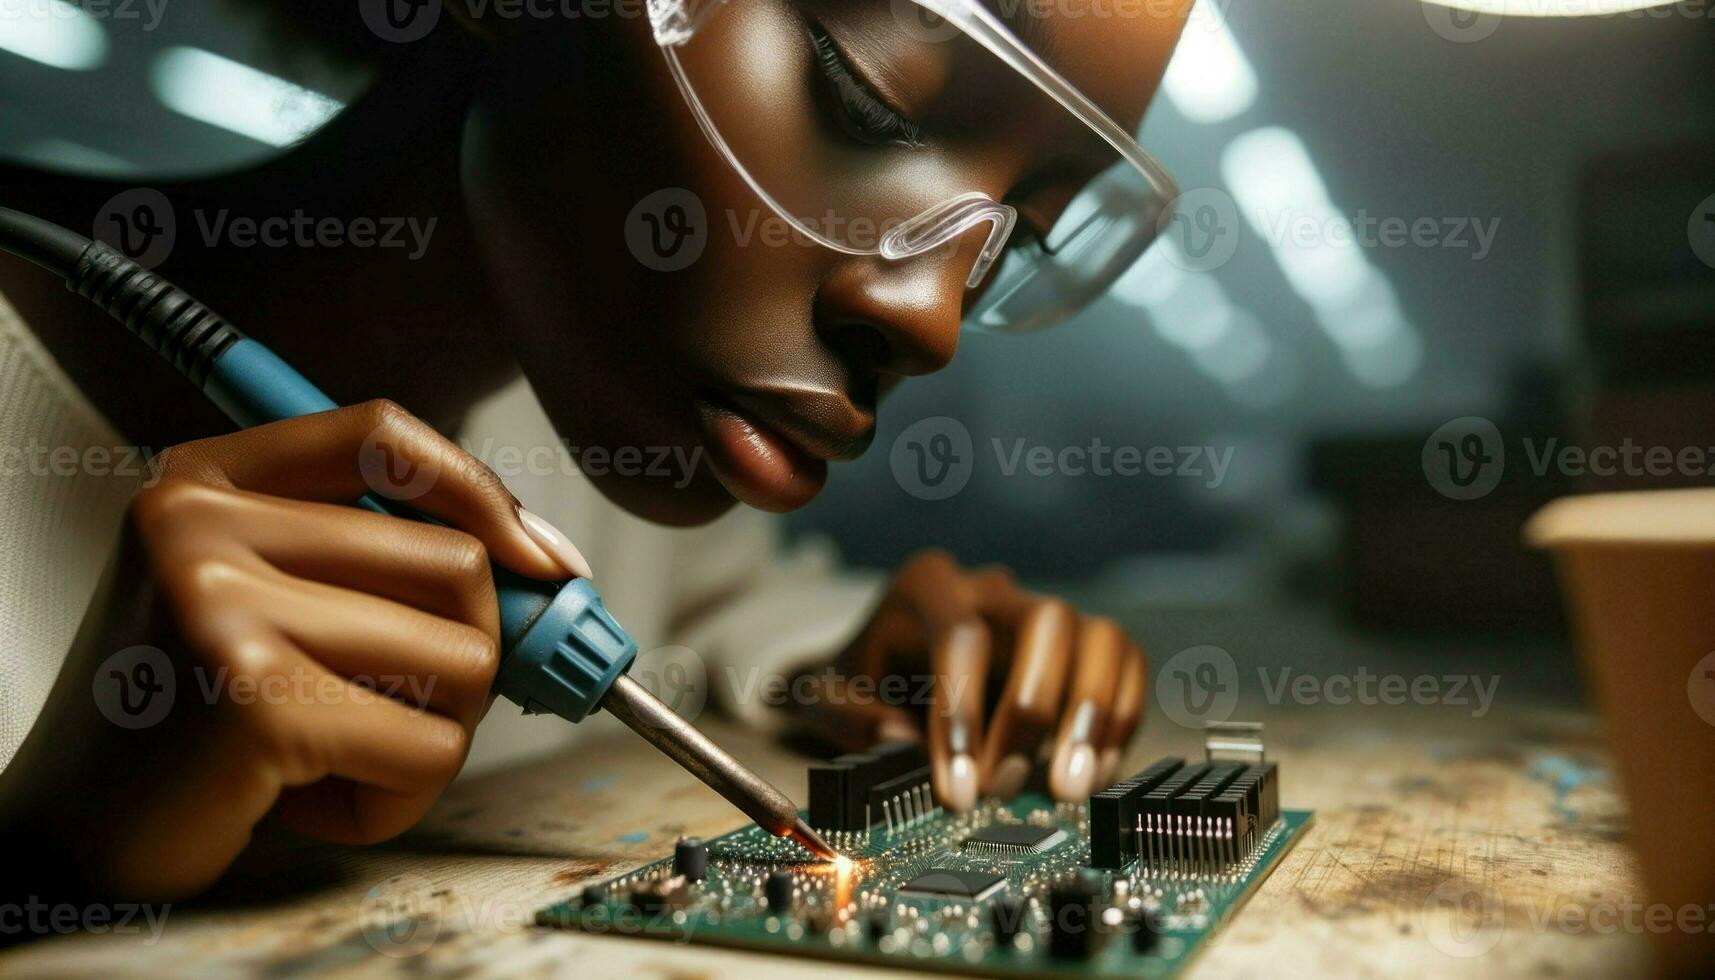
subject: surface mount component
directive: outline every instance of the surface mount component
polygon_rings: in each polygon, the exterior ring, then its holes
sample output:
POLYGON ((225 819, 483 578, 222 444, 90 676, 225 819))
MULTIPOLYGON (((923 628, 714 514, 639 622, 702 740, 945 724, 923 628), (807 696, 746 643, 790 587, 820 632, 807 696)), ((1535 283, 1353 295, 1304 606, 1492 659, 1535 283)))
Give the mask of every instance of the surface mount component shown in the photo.
POLYGON ((1037 826, 997 824, 984 828, 973 833, 962 842, 961 850, 969 854, 982 854, 998 857, 1019 856, 1045 853, 1067 840, 1067 834, 1062 830, 1037 826))
POLYGON ((978 901, 994 896, 1007 887, 1008 879, 1002 874, 954 868, 931 868, 899 886, 895 894, 900 897, 918 897, 978 901))

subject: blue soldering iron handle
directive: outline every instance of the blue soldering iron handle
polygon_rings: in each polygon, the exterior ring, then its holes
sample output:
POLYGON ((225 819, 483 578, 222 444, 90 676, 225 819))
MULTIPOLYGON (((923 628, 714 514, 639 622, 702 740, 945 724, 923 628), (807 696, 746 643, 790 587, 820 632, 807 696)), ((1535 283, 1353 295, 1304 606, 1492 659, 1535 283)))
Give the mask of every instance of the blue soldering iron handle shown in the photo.
MULTIPOLYGON (((528 713, 551 713, 577 723, 594 710, 618 676, 628 670, 636 655, 637 644, 609 613, 598 592, 585 579, 556 584, 530 579, 496 566, 493 573, 499 599, 503 657, 495 685, 495 692, 520 705, 528 713)), ((202 384, 204 392, 235 424, 247 427, 336 409, 338 405, 260 342, 242 337, 215 359, 202 384)), ((365 494, 356 504, 377 512, 423 520, 428 519, 395 502, 365 494)))

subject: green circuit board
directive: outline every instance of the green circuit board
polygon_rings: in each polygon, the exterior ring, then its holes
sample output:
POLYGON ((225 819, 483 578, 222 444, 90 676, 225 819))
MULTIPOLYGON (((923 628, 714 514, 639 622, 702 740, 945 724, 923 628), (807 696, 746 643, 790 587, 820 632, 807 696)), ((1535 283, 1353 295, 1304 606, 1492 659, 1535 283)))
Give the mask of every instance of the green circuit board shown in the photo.
POLYGON ((793 842, 776 839, 754 825, 707 842, 706 877, 697 882, 677 873, 671 857, 591 887, 536 914, 537 924, 600 934, 646 937, 880 966, 999 976, 1171 976, 1183 969, 1296 843, 1313 820, 1309 811, 1284 810, 1241 859, 1212 872, 1208 866, 1135 862, 1117 871, 1090 868, 1089 805, 1055 803, 1028 794, 1008 803, 990 802, 959 818, 931 808, 862 831, 831 834, 828 839, 851 860, 840 864, 820 861, 793 842), (1049 896, 1074 878, 1091 894, 1089 941, 1075 941, 1073 954, 1061 947, 1050 917, 1062 910, 1049 896), (1135 934, 1145 920, 1151 936, 1141 943, 1135 934), (999 925, 1009 912, 1017 927, 999 925))

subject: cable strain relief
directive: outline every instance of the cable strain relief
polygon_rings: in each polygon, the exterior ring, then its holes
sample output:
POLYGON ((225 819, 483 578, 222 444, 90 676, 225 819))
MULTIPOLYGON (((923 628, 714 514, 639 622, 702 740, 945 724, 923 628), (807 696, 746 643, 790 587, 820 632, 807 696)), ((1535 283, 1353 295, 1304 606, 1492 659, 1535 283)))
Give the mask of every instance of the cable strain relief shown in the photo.
POLYGON ((67 281, 68 289, 99 306, 201 388, 216 360, 244 335, 204 305, 164 279, 98 240, 84 249, 67 281))

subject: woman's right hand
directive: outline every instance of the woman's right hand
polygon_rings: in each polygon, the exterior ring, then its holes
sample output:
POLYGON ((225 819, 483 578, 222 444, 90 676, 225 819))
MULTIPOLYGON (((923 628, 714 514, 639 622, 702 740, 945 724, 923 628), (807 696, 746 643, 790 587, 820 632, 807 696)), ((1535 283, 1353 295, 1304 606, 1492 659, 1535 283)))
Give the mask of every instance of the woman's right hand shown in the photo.
POLYGON ((30 823, 74 855, 90 888, 131 897, 173 898, 205 889, 232 863, 270 812, 290 830, 329 842, 366 843, 390 838, 418 822, 463 764, 474 729, 487 710, 500 653, 498 609, 490 562, 537 579, 588 576, 583 558, 564 535, 521 507, 494 472, 396 404, 376 401, 172 447, 159 466, 159 479, 134 498, 119 564, 106 625, 84 640, 14 766, 35 766, 30 823), (138 698, 169 669, 135 674, 140 657, 170 663, 169 708, 160 720, 134 730, 114 720, 112 703, 89 711, 91 697, 138 698), (349 506, 364 493, 391 497, 447 526, 383 515, 349 506), (120 658, 112 655, 137 644, 160 649, 120 658))

